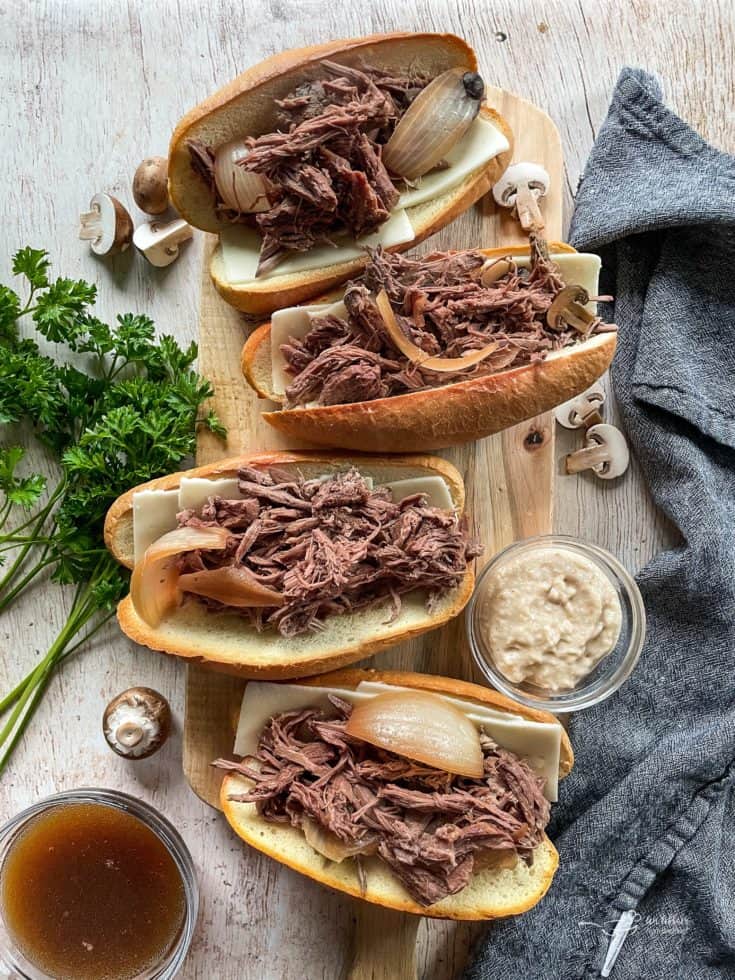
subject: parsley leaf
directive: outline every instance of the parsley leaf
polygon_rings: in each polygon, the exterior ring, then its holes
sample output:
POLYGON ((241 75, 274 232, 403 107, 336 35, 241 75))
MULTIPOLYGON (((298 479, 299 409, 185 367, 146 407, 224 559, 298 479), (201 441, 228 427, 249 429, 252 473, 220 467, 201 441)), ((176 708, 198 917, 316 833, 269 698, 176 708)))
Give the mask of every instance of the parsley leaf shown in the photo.
POLYGON ((44 659, 0 703, 0 716, 10 711, 10 719, 0 732, 0 771, 27 724, 53 669, 80 644, 104 625, 127 588, 128 573, 113 560, 104 546, 104 519, 112 502, 130 487, 176 469, 195 451, 197 426, 202 425, 221 438, 227 431, 211 409, 202 415, 203 405, 213 396, 211 385, 193 369, 198 350, 194 343, 183 349, 169 334, 157 338, 153 321, 143 314, 122 314, 110 325, 93 315, 96 287, 79 279, 49 279, 47 252, 25 247, 14 256, 13 272, 28 280, 28 297, 26 303, 10 287, 0 285, 0 425, 23 422, 49 450, 58 467, 58 483, 41 502, 47 483, 41 474, 18 475, 26 451, 19 446, 0 447, 0 547, 12 556, 0 577, 0 615, 40 574, 50 572, 52 582, 77 587, 66 623, 44 659), (18 325, 28 313, 36 334, 60 346, 54 357, 42 352, 33 336, 21 334, 18 325), (32 515, 8 534, 3 528, 16 507, 32 515))

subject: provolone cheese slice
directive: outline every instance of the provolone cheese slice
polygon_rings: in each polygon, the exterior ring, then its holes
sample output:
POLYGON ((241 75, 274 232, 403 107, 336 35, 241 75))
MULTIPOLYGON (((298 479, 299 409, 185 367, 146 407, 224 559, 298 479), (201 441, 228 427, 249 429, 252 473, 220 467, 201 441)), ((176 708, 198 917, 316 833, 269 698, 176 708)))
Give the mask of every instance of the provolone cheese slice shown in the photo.
POLYGON ((205 505, 210 497, 216 496, 228 500, 238 500, 242 498, 238 488, 238 481, 237 477, 210 480, 205 478, 189 477, 182 477, 179 487, 179 510, 191 509, 198 510, 205 505))
MULTIPOLYGON (((324 710, 329 707, 328 694, 333 693, 352 704, 361 703, 389 690, 409 690, 379 682, 361 682, 356 690, 319 687, 307 687, 296 684, 278 684, 267 682, 249 682, 244 693, 234 748, 235 754, 242 756, 255 753, 262 730, 273 715, 312 707, 324 710)), ((482 729, 500 746, 514 752, 525 760, 540 775, 546 778, 544 794, 552 802, 556 802, 558 790, 558 774, 561 739, 561 725, 531 721, 520 715, 508 714, 445 695, 437 695, 444 697, 464 712, 477 727, 482 729)))
POLYGON ((394 502, 398 503, 405 498, 418 493, 427 494, 427 505, 447 510, 454 510, 454 505, 446 481, 438 476, 428 476, 406 479, 385 484, 392 492, 394 502))
POLYGON ((286 308, 273 313, 271 319, 271 355, 273 392, 282 395, 293 377, 286 370, 286 363, 280 349, 281 345, 287 343, 290 338, 301 339, 310 331, 314 317, 330 315, 346 318, 347 312, 344 302, 340 301, 335 303, 286 308))
MULTIPOLYGON (((589 253, 560 253, 550 256, 558 268, 566 285, 579 284, 592 296, 597 295, 601 260, 599 256, 589 253)), ((513 261, 520 267, 528 268, 531 260, 527 257, 513 257, 513 261)), ((593 313, 596 309, 596 303, 591 303, 587 306, 593 313)))
POLYGON ((136 563, 142 558, 147 548, 162 535, 177 527, 176 515, 179 510, 179 493, 178 489, 166 490, 154 490, 140 490, 133 493, 132 499, 134 550, 134 558, 136 563))
POLYGON ((509 148, 509 144, 505 136, 488 120, 478 116, 472 124, 463 139, 448 152, 444 160, 450 165, 445 169, 428 174, 416 181, 416 186, 402 193, 397 206, 401 208, 409 208, 441 196, 454 188, 470 174, 509 148))
POLYGON ((262 239, 257 230, 237 224, 224 229, 220 232, 224 270, 227 280, 234 284, 266 281, 271 278, 310 270, 344 262, 360 257, 366 247, 382 246, 388 248, 412 241, 415 235, 411 221, 403 208, 393 212, 388 220, 374 233, 357 240, 345 238, 339 240, 337 247, 317 246, 305 252, 294 252, 284 259, 270 272, 255 279, 262 239))

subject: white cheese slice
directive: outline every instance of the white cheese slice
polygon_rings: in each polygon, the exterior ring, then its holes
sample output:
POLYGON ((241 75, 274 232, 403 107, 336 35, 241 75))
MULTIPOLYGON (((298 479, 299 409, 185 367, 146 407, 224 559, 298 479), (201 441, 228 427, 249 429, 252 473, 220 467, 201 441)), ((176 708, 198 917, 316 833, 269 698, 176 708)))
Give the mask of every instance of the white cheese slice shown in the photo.
POLYGON ((302 685, 281 683, 250 681, 247 685, 243 697, 233 751, 236 755, 244 756, 255 752, 261 732, 271 717, 282 712, 296 711, 311 707, 325 709, 329 707, 328 693, 333 693, 352 703, 359 701, 369 700, 372 694, 359 695, 354 691, 336 688, 308 687, 302 685))
POLYGON ((153 490, 140 490, 133 493, 132 499, 134 550, 134 558, 136 563, 142 558, 147 548, 162 535, 177 527, 176 515, 179 510, 179 490, 153 490))
MULTIPOLYGON (((265 725, 274 714, 311 707, 326 709, 329 705, 327 693, 333 693, 354 705, 391 690, 408 690, 379 682, 361 682, 356 691, 333 688, 307 687, 296 684, 278 684, 267 682, 249 682, 243 698, 233 753, 243 756, 255 752, 260 734, 265 725)), ((561 739, 561 725, 531 721, 520 715, 508 714, 445 695, 440 695, 458 707, 478 728, 482 728, 500 746, 514 752, 527 761, 531 768, 546 779, 544 793, 551 802, 556 802, 558 793, 558 774, 561 739)))
POLYGON ((238 500, 242 498, 238 488, 238 481, 236 477, 228 478, 210 479, 194 477, 182 477, 179 487, 179 510, 191 509, 198 510, 205 505, 210 497, 216 496, 229 500, 238 500))
POLYGON ((509 144, 503 133, 488 120, 478 116, 472 124, 463 139, 456 144, 445 157, 448 167, 428 174, 418 180, 416 186, 403 192, 398 200, 397 208, 409 208, 441 196, 459 184, 470 174, 501 153, 509 149, 509 144))
MULTIPOLYGON (((565 284, 578 284, 584 287, 590 296, 597 295, 601 262, 600 256, 589 253, 555 253, 551 257, 559 269, 565 284)), ((526 257, 515 257, 514 261, 520 267, 528 268, 531 260, 526 257)), ((591 303, 587 306, 594 312, 596 308, 596 303, 591 303)))
POLYGON ((347 312, 344 302, 287 308, 273 312, 271 320, 271 355, 273 392, 283 394, 292 377, 286 370, 286 362, 280 350, 281 345, 288 342, 290 338, 303 339, 311 328, 313 317, 331 315, 346 318, 347 312))
POLYGON ((440 476, 428 476, 406 479, 385 484, 392 492, 394 502, 398 503, 407 497, 419 493, 427 494, 427 505, 447 510, 454 510, 454 505, 446 482, 440 476))
MULTIPOLYGON (((381 246, 388 248, 412 241, 415 236, 413 226, 404 208, 393 212, 388 220, 374 233, 356 240, 347 238, 340 239, 337 247, 317 246, 305 252, 294 252, 280 262, 272 271, 257 278, 257 282, 262 282, 274 277, 288 275, 352 260, 361 256, 365 248, 381 246)), ((234 225, 220 231, 224 269, 227 280, 234 284, 251 282, 255 280, 261 244, 261 236, 255 229, 234 225)))

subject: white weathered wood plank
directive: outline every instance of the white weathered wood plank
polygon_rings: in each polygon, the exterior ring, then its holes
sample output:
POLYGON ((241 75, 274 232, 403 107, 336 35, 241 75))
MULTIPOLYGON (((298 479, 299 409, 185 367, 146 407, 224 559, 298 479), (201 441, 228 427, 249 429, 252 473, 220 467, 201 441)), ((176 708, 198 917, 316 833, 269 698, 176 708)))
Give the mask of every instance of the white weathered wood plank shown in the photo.
MULTIPOLYGON (((668 101, 709 139, 732 151, 735 139, 731 94, 735 89, 735 67, 730 56, 735 19, 729 0, 631 0, 627 3, 574 0, 403 0, 345 0, 335 5, 316 0, 191 0, 125 3, 120 0, 10 0, 0 8, 0 132, 3 138, 3 166, 0 175, 3 226, 0 281, 8 281, 11 251, 24 244, 49 247, 59 273, 98 280, 101 311, 108 316, 130 309, 148 311, 164 329, 187 341, 196 334, 200 238, 188 246, 186 255, 169 270, 154 271, 129 253, 110 266, 94 260, 76 240, 76 217, 94 191, 109 190, 130 203, 129 180, 141 156, 165 150, 169 131, 184 111, 244 67, 277 50, 329 38, 397 28, 451 30, 466 36, 476 48, 487 80, 521 94, 547 110, 560 128, 566 161, 565 202, 567 208, 621 65, 638 64, 661 74, 668 101)), ((245 853, 214 814, 194 797, 183 778, 179 732, 158 757, 131 767, 106 750, 100 731, 101 711, 108 697, 132 683, 148 683, 167 694, 179 720, 183 714, 183 673, 175 663, 133 647, 111 626, 95 646, 68 664, 52 686, 33 727, 1 784, 0 820, 53 790, 84 784, 117 786, 147 798, 175 820, 192 848, 202 884, 203 904, 199 931, 184 977, 336 979, 346 967, 352 909, 340 899, 251 853, 245 853), (256 863, 268 887, 255 893, 242 888, 242 868, 256 863)), ((557 529, 591 537, 637 568, 660 546, 666 531, 664 520, 653 514, 635 469, 620 485, 601 488, 589 479, 560 478, 557 482, 557 529)), ((64 621, 58 590, 39 588, 0 622, 0 683, 3 687, 26 671, 64 621)), ((434 923, 419 928, 418 970, 425 979, 450 980, 463 962, 476 928, 434 923)), ((559 435, 557 454, 565 452, 567 435, 559 435)))

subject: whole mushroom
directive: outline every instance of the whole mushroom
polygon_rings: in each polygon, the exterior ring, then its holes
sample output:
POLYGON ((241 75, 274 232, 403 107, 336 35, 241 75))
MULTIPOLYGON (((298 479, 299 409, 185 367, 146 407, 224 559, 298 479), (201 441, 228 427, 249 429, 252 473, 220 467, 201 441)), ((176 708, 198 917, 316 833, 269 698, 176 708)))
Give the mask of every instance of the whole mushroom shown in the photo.
POLYGON ((103 717, 103 733, 108 744, 115 753, 127 759, 133 760, 144 759, 158 751, 168 738, 171 728, 171 714, 170 707, 166 699, 156 691, 147 687, 132 687, 113 698, 106 707, 103 717))
POLYGON ((165 157, 153 156, 143 160, 136 170, 133 181, 133 195, 136 205, 147 214, 156 215, 164 213, 169 206, 168 181, 168 162, 165 157))

